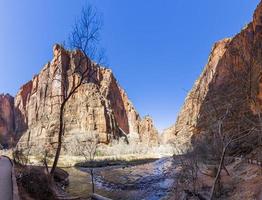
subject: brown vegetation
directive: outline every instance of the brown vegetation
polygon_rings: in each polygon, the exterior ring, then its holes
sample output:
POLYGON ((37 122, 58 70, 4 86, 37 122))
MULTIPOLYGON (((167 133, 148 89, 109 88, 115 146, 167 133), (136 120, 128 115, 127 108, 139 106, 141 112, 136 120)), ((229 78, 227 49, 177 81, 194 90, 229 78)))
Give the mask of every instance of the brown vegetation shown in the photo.
POLYGON ((16 168, 17 174, 17 180, 19 191, 21 198, 27 200, 31 198, 32 199, 45 200, 55 200, 56 198, 55 193, 53 187, 54 184, 51 177, 47 174, 44 172, 43 168, 27 167, 18 167, 16 168))

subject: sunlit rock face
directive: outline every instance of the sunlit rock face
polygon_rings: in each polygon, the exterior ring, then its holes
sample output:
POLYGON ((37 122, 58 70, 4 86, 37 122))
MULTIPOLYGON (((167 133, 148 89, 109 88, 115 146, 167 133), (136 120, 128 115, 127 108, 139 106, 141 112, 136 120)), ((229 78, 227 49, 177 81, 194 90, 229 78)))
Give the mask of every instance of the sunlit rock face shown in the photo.
MULTIPOLYGON (((256 125, 258 116, 261 112, 262 106, 262 81, 261 77, 262 71, 262 1, 258 6, 254 14, 252 22, 242 29, 240 33, 230 39, 225 39, 220 41, 215 44, 211 52, 208 62, 199 78, 195 83, 192 89, 188 94, 182 107, 176 122, 173 126, 165 130, 163 136, 166 141, 174 141, 180 148, 185 150, 192 147, 197 138, 201 138, 204 133, 211 134, 215 129, 217 121, 224 116, 228 109, 231 113, 226 115, 226 120, 222 121, 224 130, 227 134, 233 134, 238 133, 245 128, 251 127, 252 120, 256 125)), ((249 138, 249 140, 254 140, 251 145, 255 146, 254 138, 249 138)))
POLYGON ((14 121, 14 111, 13 107, 14 103, 14 98, 8 94, 0 94, 0 142, 1 146, 6 147, 10 141, 11 137, 14 136, 14 128, 15 130, 14 121))
POLYGON ((151 145, 157 145, 159 141, 158 136, 158 132, 154 126, 154 124, 152 118, 150 116, 146 116, 140 121, 139 126, 140 140, 144 142, 145 144, 150 146, 151 145))
MULTIPOLYGON (((111 70, 92 63, 90 76, 77 90, 66 104, 64 117, 65 123, 64 128, 66 145, 70 145, 70 141, 76 136, 82 134, 86 134, 89 132, 94 132, 98 133, 100 142, 104 143, 108 143, 115 139, 131 133, 137 133, 143 141, 144 136, 149 137, 152 142, 157 138, 157 132, 151 123, 146 129, 140 127, 144 127, 144 120, 142 120, 124 91, 117 82, 111 70)), ((38 147, 49 143, 55 144, 57 140, 57 136, 59 125, 59 114, 61 102, 61 94, 67 92, 76 84, 79 77, 70 75, 76 64, 83 56, 80 51, 68 51, 64 49, 59 45, 55 45, 53 49, 54 57, 52 61, 46 64, 39 74, 21 88, 15 98, 15 115, 16 133, 21 137, 19 144, 23 145, 28 144, 28 141, 33 142, 38 147)), ((85 61, 83 67, 89 67, 85 61)))

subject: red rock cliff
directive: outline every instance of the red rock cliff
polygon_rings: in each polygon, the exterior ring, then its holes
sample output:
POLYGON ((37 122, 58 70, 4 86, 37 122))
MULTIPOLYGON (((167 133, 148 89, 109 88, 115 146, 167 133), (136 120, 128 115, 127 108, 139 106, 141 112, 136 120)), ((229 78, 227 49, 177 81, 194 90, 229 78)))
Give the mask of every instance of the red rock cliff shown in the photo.
POLYGON ((14 98, 8 94, 0 94, 0 144, 4 146, 7 146, 11 137, 13 136, 15 127, 14 120, 14 107, 13 109, 14 102, 14 98))
POLYGON ((189 148, 196 138, 201 137, 202 133, 207 133, 211 134, 210 129, 229 109, 230 111, 223 125, 225 130, 229 134, 234 134, 243 129, 251 126, 250 120, 257 124, 257 119, 262 110, 262 81, 261 77, 262 71, 262 2, 260 2, 253 16, 253 21, 249 24, 238 34, 234 38, 222 40, 215 44, 210 55, 208 62, 199 78, 195 83, 192 89, 188 94, 174 126, 167 129, 164 133, 165 140, 173 140, 181 149, 185 149, 189 148))
MULTIPOLYGON (((152 124, 145 132, 139 128, 144 122, 140 119, 139 115, 124 91, 117 82, 111 70, 97 65, 93 62, 91 70, 94 70, 93 77, 84 84, 80 86, 76 93, 72 97, 67 104, 65 110, 65 141, 70 144, 70 138, 80 134, 84 134, 90 131, 94 131, 98 133, 101 142, 107 143, 124 135, 135 132, 142 136, 146 134, 155 141, 157 132, 152 124)), ((22 86, 15 98, 16 118, 15 117, 17 134, 22 136, 19 142, 21 144, 27 143, 27 141, 32 141, 37 144, 42 145, 45 143, 55 143, 57 139, 56 135, 59 123, 59 107, 61 103, 61 93, 64 92, 76 82, 76 77, 67 76, 75 66, 75 64, 82 54, 78 51, 67 51, 58 45, 54 45, 54 58, 50 63, 46 64, 40 73, 33 78, 33 80, 22 86)))

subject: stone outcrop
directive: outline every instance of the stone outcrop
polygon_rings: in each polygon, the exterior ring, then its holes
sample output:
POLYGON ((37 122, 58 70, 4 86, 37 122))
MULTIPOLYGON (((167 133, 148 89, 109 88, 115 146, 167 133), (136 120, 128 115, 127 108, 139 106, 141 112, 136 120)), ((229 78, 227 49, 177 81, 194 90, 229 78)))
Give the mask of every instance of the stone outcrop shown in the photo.
POLYGON ((100 143, 108 143, 120 137, 125 137, 131 133, 137 133, 142 141, 146 138, 157 143, 157 132, 153 125, 153 120, 141 119, 125 92, 118 84, 111 70, 100 66, 89 60, 83 59, 83 54, 79 51, 68 51, 56 44, 53 49, 54 57, 51 62, 47 63, 38 75, 37 75, 30 81, 21 87, 15 98, 14 103, 14 116, 3 116, 6 118, 10 117, 11 121, 4 122, 8 125, 3 125, 6 134, 10 131, 9 123, 15 124, 14 130, 17 136, 22 138, 18 141, 20 145, 27 145, 29 141, 35 146, 40 147, 47 143, 55 144, 57 140, 57 136, 59 125, 59 118, 60 106, 64 98, 77 83, 79 79, 78 75, 72 73, 81 59, 81 70, 88 70, 89 77, 85 78, 84 83, 77 90, 69 100, 65 107, 64 118, 65 142, 69 145, 72 138, 78 135, 90 132, 96 132, 99 136, 100 143))
POLYGON ((138 131, 140 134, 140 140, 147 144, 148 145, 157 145, 158 141, 159 141, 158 136, 158 132, 154 126, 154 124, 152 118, 150 116, 146 116, 140 121, 139 126, 139 131, 138 131))
MULTIPOLYGON (((253 21, 249 24, 237 35, 230 39, 225 39, 220 41, 215 44, 210 55, 208 62, 199 78, 195 83, 192 89, 188 94, 174 126, 165 130, 163 136, 165 140, 174 141, 182 149, 187 149, 195 142, 197 138, 201 138, 205 134, 211 134, 217 126, 217 122, 223 120, 223 131, 229 134, 236 134, 252 126, 252 123, 259 124, 259 115, 262 111, 262 81, 261 77, 262 71, 262 2, 260 2, 253 17, 253 21)), ((252 145, 255 146, 257 139, 253 139, 252 145)))
POLYGON ((14 106, 13 108, 14 102, 14 98, 8 94, 0 94, 0 144, 6 147, 14 133, 14 106))

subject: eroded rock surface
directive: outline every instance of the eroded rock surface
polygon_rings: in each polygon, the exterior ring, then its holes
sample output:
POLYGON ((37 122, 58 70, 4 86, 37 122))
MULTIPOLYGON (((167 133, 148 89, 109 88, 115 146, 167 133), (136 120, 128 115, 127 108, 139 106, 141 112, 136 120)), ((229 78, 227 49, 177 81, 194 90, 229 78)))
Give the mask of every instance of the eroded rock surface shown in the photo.
MULTIPOLYGON (((259 124, 258 119, 262 106, 262 81, 261 77, 262 71, 262 2, 260 2, 253 16, 253 21, 240 31, 241 32, 231 39, 225 39, 220 41, 215 44, 210 55, 208 62, 199 78, 195 83, 192 89, 187 96, 184 104, 176 121, 175 125, 169 128, 164 132, 163 137, 167 140, 172 140, 183 149, 188 149, 196 139, 202 136, 204 132, 209 134, 214 130, 215 124, 225 116, 227 117, 223 122, 223 130, 229 134, 241 133, 245 129, 254 125, 251 123, 259 124), (230 111, 228 115, 226 110, 230 111)), ((252 146, 256 146, 257 139, 250 138, 252 146)))
MULTIPOLYGON (((59 111, 62 100, 62 94, 68 93, 73 86, 77 83, 79 77, 70 75, 76 67, 77 63, 83 56, 80 51, 68 51, 64 49, 59 45, 55 45, 53 49, 54 56, 51 62, 47 63, 38 75, 34 76, 32 80, 22 86, 14 99, 10 96, 0 96, 1 119, 0 130, 1 135, 6 135, 15 132, 17 136, 22 138, 18 141, 20 145, 27 145, 31 142, 35 146, 41 149, 45 144, 56 144, 59 124, 59 111)), ((104 143, 108 143, 115 139, 133 133, 138 134, 141 140, 149 141, 156 144, 157 142, 157 132, 153 125, 153 121, 149 118, 141 119, 127 95, 117 82, 111 70, 100 66, 92 62, 90 76, 86 79, 84 84, 80 86, 66 105, 64 117, 65 125, 65 141, 68 146, 72 138, 78 135, 94 132, 98 133, 100 142, 104 143)), ((90 61, 85 61, 83 67, 89 67, 86 63, 90 61)))

